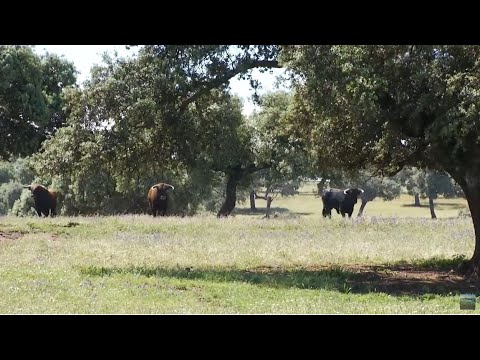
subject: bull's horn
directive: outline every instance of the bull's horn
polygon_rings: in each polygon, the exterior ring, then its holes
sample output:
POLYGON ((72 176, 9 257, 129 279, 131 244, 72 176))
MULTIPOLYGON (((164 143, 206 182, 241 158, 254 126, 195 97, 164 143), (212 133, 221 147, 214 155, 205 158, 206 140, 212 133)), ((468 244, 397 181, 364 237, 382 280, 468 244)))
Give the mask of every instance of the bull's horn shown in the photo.
POLYGON ((362 189, 358 189, 363 193, 364 193, 364 190, 362 189))
POLYGON ((166 185, 171 187, 172 190, 174 190, 174 186, 170 185, 171 184, 166 184, 166 185))
POLYGON ((23 185, 23 189, 24 188, 31 190, 31 185, 23 185))
POLYGON ((351 189, 349 188, 350 189, 345 189, 344 192, 344 194, 348 194, 346 193, 351 189))

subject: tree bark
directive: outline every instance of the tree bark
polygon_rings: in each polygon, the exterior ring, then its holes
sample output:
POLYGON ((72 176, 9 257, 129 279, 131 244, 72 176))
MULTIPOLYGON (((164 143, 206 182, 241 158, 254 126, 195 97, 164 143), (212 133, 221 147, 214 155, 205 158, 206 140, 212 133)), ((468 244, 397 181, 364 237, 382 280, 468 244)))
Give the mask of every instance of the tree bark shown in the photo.
POLYGON ((226 198, 224 203, 217 214, 217 217, 228 217, 231 213, 235 207, 236 203, 236 190, 239 182, 242 176, 242 172, 239 170, 235 171, 232 171, 227 174, 226 198))
POLYGON ((265 218, 270 218, 270 208, 272 200, 272 198, 273 197, 269 196, 267 198, 267 207, 266 211, 265 218))
MULTIPOLYGON (((270 196, 258 196, 255 192, 255 198, 258 199, 256 198, 262 199, 267 201, 267 206, 266 213, 264 217, 265 218, 270 218, 270 210, 271 204, 273 200, 274 199, 270 196)), ((267 193, 268 195, 268 191, 269 192, 267 188, 267 193)))
POLYGON ((252 190, 250 193, 250 208, 252 212, 256 212, 257 208, 256 210, 255 197, 255 190, 252 190))
POLYGON ((357 217, 361 217, 363 215, 363 211, 368 201, 369 200, 367 200, 363 198, 361 200, 361 204, 357 217))
POLYGON ((450 172, 450 174, 463 190, 468 203, 474 228, 475 240, 475 246, 472 258, 467 262, 461 265, 459 269, 466 277, 470 277, 478 279, 480 276, 480 174, 467 174, 463 176, 450 172))
POLYGON ((235 207, 236 203, 236 190, 238 185, 243 177, 248 174, 271 167, 271 164, 266 164, 259 166, 254 165, 256 164, 251 164, 246 167, 242 168, 242 166, 238 165, 234 167, 230 167, 226 170, 216 170, 225 172, 227 178, 226 193, 226 198, 224 203, 217 214, 217 217, 228 217, 235 207))
POLYGON ((415 199, 414 206, 416 207, 420 207, 420 205, 419 194, 415 193, 414 197, 415 199))
POLYGON ((431 216, 432 219, 436 219, 437 218, 434 210, 434 205, 433 198, 431 197, 429 197, 429 204, 431 216))

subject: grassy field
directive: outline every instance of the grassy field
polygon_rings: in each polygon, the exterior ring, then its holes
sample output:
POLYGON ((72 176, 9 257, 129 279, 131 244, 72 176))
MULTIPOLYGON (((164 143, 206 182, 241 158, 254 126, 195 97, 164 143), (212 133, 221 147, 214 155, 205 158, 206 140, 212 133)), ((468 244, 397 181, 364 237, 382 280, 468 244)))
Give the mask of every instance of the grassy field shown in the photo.
POLYGON ((403 197, 391 202, 375 201, 368 204, 363 218, 344 219, 334 213, 331 220, 321 218, 321 200, 313 195, 313 187, 305 187, 298 196, 275 199, 271 205, 277 218, 263 219, 265 201, 257 200, 258 213, 251 215, 246 204, 239 204, 231 218, 218 219, 211 213, 188 218, 136 216, 132 215, 109 217, 59 217, 52 219, 0 217, 0 313, 5 314, 377 314, 478 314, 480 310, 459 310, 459 295, 465 293, 478 293, 478 283, 467 282, 454 271, 461 260, 472 255, 474 244, 472 220, 457 215, 467 205, 463 199, 438 200, 436 206, 437 220, 431 220, 428 207, 413 208, 413 197, 403 197))

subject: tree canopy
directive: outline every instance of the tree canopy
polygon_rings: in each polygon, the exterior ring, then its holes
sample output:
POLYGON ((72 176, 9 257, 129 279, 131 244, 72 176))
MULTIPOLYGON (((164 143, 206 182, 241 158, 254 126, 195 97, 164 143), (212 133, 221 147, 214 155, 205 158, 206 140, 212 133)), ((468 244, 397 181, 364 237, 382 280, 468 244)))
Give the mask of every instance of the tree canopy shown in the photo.
POLYGON ((471 156, 479 151, 478 140, 479 126, 477 109, 479 98, 475 85, 480 74, 478 62, 480 47, 472 46, 367 46, 293 46, 284 48, 283 57, 288 67, 293 69, 300 114, 309 115, 297 118, 303 122, 297 128, 312 139, 318 148, 317 155, 325 160, 335 153, 342 166, 353 168, 373 164, 381 171, 394 174, 406 165, 429 167, 443 169, 450 173, 465 175, 466 170, 477 165, 478 156, 471 156))
MULTIPOLYGON (((33 163, 40 175, 45 176, 70 177, 71 187, 76 182, 77 193, 81 193, 78 180, 82 178, 88 183, 96 179, 105 185, 96 184, 90 189, 105 192, 111 197, 117 194, 139 194, 134 202, 141 208, 141 194, 153 183, 160 181, 184 185, 175 189, 192 189, 182 196, 181 190, 171 195, 173 199, 183 198, 183 210, 187 207, 193 210, 199 203, 195 200, 210 192, 213 185, 218 183, 218 176, 213 172, 222 172, 237 182, 246 174, 256 169, 255 156, 252 143, 252 135, 242 113, 240 100, 228 93, 228 85, 230 78, 237 75, 248 76, 248 71, 254 67, 277 67, 276 46, 201 46, 144 46, 134 59, 106 58, 104 64, 92 69, 92 76, 84 89, 66 91, 65 100, 69 109, 68 126, 60 131, 56 137, 44 143, 42 150, 33 163), (47 164, 54 165, 52 170, 45 170, 47 164), (101 172, 105 173, 103 180, 98 178, 101 172)), ((235 201, 230 201, 226 216, 233 209, 235 201)), ((99 201, 92 200, 93 207, 98 207, 99 201)))
POLYGON ((480 79, 480 46, 438 45, 406 45, 320 46, 282 46, 282 61, 292 72, 292 78, 295 84, 298 116, 297 131, 303 138, 308 138, 314 146, 317 162, 325 165, 334 155, 336 165, 348 169, 355 169, 372 166, 381 173, 395 174, 406 165, 446 171, 462 188, 468 201, 476 234, 476 246, 469 270, 480 271, 480 125, 478 109, 480 105, 478 86, 480 79))
POLYGON ((66 117, 63 107, 63 89, 76 83, 76 72, 73 64, 54 54, 37 55, 29 46, 14 46, 0 45, 0 158, 8 159, 12 155, 25 156, 37 151, 46 137, 54 134, 58 128, 64 125, 66 117))

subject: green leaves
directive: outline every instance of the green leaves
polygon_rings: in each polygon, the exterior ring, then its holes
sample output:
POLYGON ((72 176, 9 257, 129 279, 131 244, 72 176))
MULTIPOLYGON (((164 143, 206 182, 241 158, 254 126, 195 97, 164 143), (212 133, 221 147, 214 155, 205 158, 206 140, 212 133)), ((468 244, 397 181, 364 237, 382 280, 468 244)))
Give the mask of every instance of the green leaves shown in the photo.
POLYGON ((298 131, 313 147, 318 157, 318 166, 328 164, 328 159, 335 158, 335 165, 341 168, 356 169, 370 164, 393 173, 407 164, 421 163, 436 168, 455 166, 464 151, 474 153, 480 152, 478 141, 471 138, 480 131, 477 109, 480 105, 478 86, 480 79, 479 65, 480 46, 369 46, 299 46, 282 48, 282 61, 295 73, 299 74, 294 89, 303 96, 296 97, 297 109, 302 109, 297 118, 309 118, 298 131))
POLYGON ((46 55, 42 57, 36 55, 30 47, 24 46, 0 46, 0 158, 7 158, 12 155, 27 155, 37 150, 42 142, 47 136, 52 134, 65 123, 65 114, 63 108, 62 92, 64 88, 75 83, 74 69, 73 64, 55 56, 46 55))
MULTIPOLYGON (((111 200, 121 193, 135 204, 135 212, 142 208, 140 198, 145 199, 144 190, 160 180, 180 185, 172 197, 175 211, 194 212, 203 198, 212 197, 211 190, 219 181, 212 171, 224 171, 234 167, 247 167, 254 163, 255 157, 252 150, 251 131, 243 116, 240 100, 228 93, 228 81, 238 74, 246 74, 253 68, 279 66, 275 58, 278 51, 277 46, 247 46, 233 47, 226 45, 150 45, 142 48, 136 57, 129 59, 114 57, 104 58, 104 63, 92 69, 92 76, 83 89, 65 89, 62 93, 66 111, 68 127, 57 132, 55 137, 44 142, 41 152, 31 162, 41 176, 54 176, 66 190, 70 189, 75 192, 68 200, 69 212, 92 211, 93 206, 103 204, 100 193, 111 200), (182 190, 182 184, 198 191, 182 190)), ((126 201, 121 205, 132 210, 126 201)), ((51 58, 50 65, 59 65, 51 58)))

